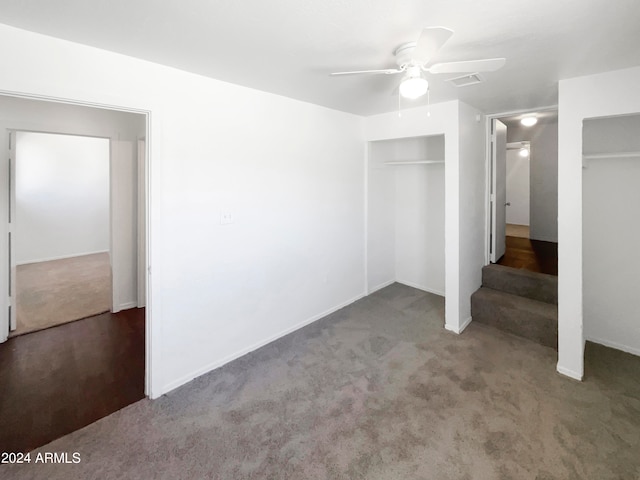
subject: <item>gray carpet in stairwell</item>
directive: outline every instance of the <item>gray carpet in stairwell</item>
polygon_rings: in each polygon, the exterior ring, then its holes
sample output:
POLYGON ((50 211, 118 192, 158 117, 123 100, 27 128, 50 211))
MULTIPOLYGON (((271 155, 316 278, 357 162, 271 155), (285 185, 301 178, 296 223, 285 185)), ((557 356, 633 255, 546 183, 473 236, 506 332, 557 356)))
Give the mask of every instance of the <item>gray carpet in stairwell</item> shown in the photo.
POLYGON ((444 299, 396 283, 321 320, 202 377, 155 401, 144 400, 33 452, 80 452, 81 464, 0 466, 0 477, 10 479, 385 479, 595 479, 640 479, 640 358, 595 345, 587 345, 586 377, 582 383, 557 375, 555 350, 474 322, 459 336, 443 329, 444 299))
POLYGON ((553 348, 557 348, 558 327, 557 300, 558 278, 554 276, 498 265, 490 264, 482 268, 482 287, 471 296, 471 313, 474 321, 488 325, 553 348))
POLYGON ((504 292, 551 304, 558 305, 558 277, 553 275, 546 274, 494 264, 489 264, 482 268, 482 286, 504 292))

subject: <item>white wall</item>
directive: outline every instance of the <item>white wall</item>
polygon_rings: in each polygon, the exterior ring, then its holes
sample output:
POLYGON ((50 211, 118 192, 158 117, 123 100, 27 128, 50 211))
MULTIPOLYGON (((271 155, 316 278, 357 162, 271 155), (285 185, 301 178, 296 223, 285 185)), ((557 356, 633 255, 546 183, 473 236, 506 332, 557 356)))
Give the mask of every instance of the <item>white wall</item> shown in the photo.
POLYGON ((583 284, 584 336, 589 340, 640 355, 640 315, 637 308, 637 297, 640 290, 640 254, 637 247, 640 236, 640 224, 636 210, 640 204, 640 115, 590 120, 585 120, 583 131, 583 153, 602 154, 636 151, 638 155, 633 158, 607 158, 586 160, 583 172, 583 284))
POLYGON ((101 138, 45 134, 27 132, 16 132, 16 216, 14 220, 16 264, 23 264, 100 252, 109 251, 109 140, 101 138))
POLYGON ((154 397, 364 295, 364 148, 362 118, 108 52, 1 26, 0 39, 6 64, 12 66, 0 77, 0 89, 150 111, 150 269, 148 308, 151 319, 148 334, 151 373, 149 394, 154 397), (235 224, 220 226, 220 213, 233 213, 235 224))
POLYGON ((512 149, 508 149, 506 157, 506 200, 509 204, 506 209, 506 221, 508 224, 523 225, 529 226, 530 214, 530 205, 529 156, 524 157, 519 154, 519 150, 512 149))
POLYGON ((584 361, 583 309, 583 229, 582 214, 583 208, 582 185, 582 121, 588 118, 636 113, 640 112, 640 67, 627 69, 560 81, 559 88, 558 214, 559 282, 559 333, 558 372, 581 380, 583 375, 584 361))
POLYGON ((370 142, 368 148, 367 191, 367 292, 371 293, 396 281, 396 248, 395 239, 396 193, 395 168, 387 166, 384 163, 395 158, 396 154, 396 141, 393 140, 370 142))
MULTIPOLYGON (((486 146, 485 119, 481 112, 463 102, 459 102, 459 137, 458 187, 459 211, 458 222, 459 284, 458 310, 460 321, 459 330, 464 329, 471 320, 471 295, 482 285, 482 269, 485 264, 487 248, 487 200, 486 146)), ((446 237, 447 245, 453 239, 446 237)), ((449 189, 445 194, 450 198, 449 189)))
POLYGON ((507 132, 508 142, 529 141, 531 145, 531 155, 529 160, 530 184, 530 238, 543 241, 558 242, 558 228, 557 224, 558 206, 558 124, 554 122, 543 122, 531 127, 509 127, 507 132))

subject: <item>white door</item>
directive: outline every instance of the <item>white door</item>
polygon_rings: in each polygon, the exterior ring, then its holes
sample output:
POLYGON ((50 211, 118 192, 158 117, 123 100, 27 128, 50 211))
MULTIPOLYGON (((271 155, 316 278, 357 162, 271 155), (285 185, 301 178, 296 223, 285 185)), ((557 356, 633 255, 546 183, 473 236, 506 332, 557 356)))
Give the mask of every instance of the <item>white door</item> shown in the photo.
POLYGON ((491 201, 491 250, 490 261, 495 263, 504 255, 506 248, 506 141, 507 127, 497 119, 492 119, 492 178, 491 201))
POLYGON ((506 190, 507 207, 506 212, 506 223, 516 225, 529 226, 530 222, 530 171, 529 152, 530 148, 527 142, 516 142, 515 146, 507 145, 506 190))

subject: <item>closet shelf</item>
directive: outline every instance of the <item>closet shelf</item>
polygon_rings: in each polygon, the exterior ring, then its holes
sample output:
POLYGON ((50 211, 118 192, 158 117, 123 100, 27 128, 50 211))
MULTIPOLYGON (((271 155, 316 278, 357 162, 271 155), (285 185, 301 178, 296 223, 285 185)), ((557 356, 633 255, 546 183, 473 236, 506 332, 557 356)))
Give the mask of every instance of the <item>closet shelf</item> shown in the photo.
POLYGON ((629 152, 618 152, 590 154, 584 154, 582 159, 601 159, 624 158, 629 158, 640 157, 640 151, 633 151, 629 152))
POLYGON ((433 164, 444 163, 444 160, 415 160, 411 161, 392 161, 384 162, 386 166, 387 165, 403 165, 424 164, 433 164))

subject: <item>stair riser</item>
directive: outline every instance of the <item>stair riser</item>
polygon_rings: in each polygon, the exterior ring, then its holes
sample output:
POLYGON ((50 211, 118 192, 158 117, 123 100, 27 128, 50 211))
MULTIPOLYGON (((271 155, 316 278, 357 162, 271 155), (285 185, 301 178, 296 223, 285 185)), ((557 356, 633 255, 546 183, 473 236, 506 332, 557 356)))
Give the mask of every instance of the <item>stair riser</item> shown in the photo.
POLYGON ((543 345, 557 349, 557 309, 552 305, 507 294, 500 295, 501 291, 488 293, 484 288, 474 293, 471 299, 471 307, 473 320, 502 330, 510 333, 536 342, 543 345))
POLYGON ((489 288, 520 296, 534 300, 557 305, 557 277, 549 275, 542 274, 496 265, 489 265, 484 267, 482 273, 483 287, 489 288))

